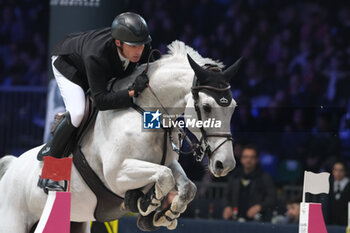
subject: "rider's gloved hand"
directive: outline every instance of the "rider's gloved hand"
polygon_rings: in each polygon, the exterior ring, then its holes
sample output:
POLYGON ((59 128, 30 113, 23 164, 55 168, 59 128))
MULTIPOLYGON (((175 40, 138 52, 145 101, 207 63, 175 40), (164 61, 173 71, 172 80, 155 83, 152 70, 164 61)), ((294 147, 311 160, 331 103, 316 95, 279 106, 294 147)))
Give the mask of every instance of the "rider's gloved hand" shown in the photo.
POLYGON ((129 90, 133 90, 134 92, 134 97, 138 97, 139 94, 146 88, 149 81, 148 77, 146 73, 142 73, 138 76, 137 76, 134 82, 128 89, 129 90))

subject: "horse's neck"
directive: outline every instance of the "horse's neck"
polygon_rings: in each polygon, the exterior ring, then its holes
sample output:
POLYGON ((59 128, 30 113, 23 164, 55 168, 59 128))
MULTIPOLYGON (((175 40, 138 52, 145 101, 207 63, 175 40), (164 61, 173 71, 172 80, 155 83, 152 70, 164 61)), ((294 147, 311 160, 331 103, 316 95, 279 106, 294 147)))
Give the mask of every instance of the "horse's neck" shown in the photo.
POLYGON ((175 114, 180 114, 184 111, 186 104, 186 97, 190 92, 193 78, 193 74, 192 70, 187 68, 188 67, 180 66, 175 64, 174 66, 165 64, 166 60, 162 63, 155 63, 151 66, 149 71, 150 80, 149 85, 151 90, 148 88, 143 91, 139 98, 135 98, 135 103, 140 106, 144 108, 157 108, 161 109, 163 105, 167 109, 168 113, 175 114), (155 98, 154 93, 157 96, 155 98))
MULTIPOLYGON (((144 109, 157 108, 162 111, 162 105, 165 107, 168 113, 176 115, 184 112, 187 102, 187 97, 190 93, 193 79, 193 72, 189 67, 185 67, 180 64, 175 64, 175 66, 169 65, 166 60, 164 64, 157 62, 150 64, 149 70, 150 82, 149 84, 157 97, 154 96, 149 88, 145 89, 138 98, 135 98, 135 103, 144 109), (158 98, 161 103, 156 100, 158 98)), ((94 132, 93 134, 104 132, 109 132, 109 130, 103 130, 111 128, 111 120, 118 116, 118 111, 112 111, 105 111, 99 112, 100 117, 95 124, 97 124, 95 128, 102 128, 101 132, 94 132)), ((116 91, 126 88, 131 85, 136 76, 144 70, 144 66, 139 68, 129 77, 118 81, 113 85, 113 90, 116 91)), ((88 138, 87 136, 84 141, 84 145, 86 148, 93 144, 93 138, 91 132, 88 138)), ((100 137, 106 137, 105 133, 101 133, 100 137)))

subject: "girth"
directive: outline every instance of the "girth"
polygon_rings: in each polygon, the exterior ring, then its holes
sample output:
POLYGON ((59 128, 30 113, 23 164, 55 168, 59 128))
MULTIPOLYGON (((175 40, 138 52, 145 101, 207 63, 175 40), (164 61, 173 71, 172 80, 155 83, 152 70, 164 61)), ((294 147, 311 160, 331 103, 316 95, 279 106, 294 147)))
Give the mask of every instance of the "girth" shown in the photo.
POLYGON ((95 208, 94 215, 95 219, 100 222, 104 222, 111 221, 115 220, 123 216, 123 214, 120 210, 120 207, 124 199, 114 193, 107 188, 98 176, 93 170, 88 163, 85 157, 81 151, 80 144, 75 150, 73 154, 73 161, 75 166, 84 180, 85 182, 95 195, 97 199, 97 204, 95 208))
POLYGON ((91 190, 96 196, 97 202, 95 209, 94 214, 95 219, 100 222, 112 221, 117 219, 123 216, 123 214, 120 210, 120 207, 123 201, 123 198, 117 195, 107 188, 99 177, 94 171, 89 164, 81 150, 81 144, 82 140, 90 128, 94 126, 98 112, 91 102, 89 102, 91 109, 92 107, 91 113, 89 119, 86 120, 88 123, 83 130, 79 132, 79 140, 73 151, 73 163, 85 182, 91 190))

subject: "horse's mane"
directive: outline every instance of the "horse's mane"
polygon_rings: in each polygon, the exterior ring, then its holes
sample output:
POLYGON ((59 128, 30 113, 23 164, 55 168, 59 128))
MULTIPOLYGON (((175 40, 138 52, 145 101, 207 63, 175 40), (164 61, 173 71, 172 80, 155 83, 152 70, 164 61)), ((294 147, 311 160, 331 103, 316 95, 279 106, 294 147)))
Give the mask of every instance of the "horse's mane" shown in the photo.
POLYGON ((187 54, 189 54, 193 60, 197 62, 198 64, 202 66, 205 64, 210 64, 215 65, 222 69, 224 67, 223 63, 217 60, 215 62, 213 59, 209 58, 203 58, 199 53, 189 46, 184 44, 184 42, 177 40, 176 40, 167 46, 168 50, 167 54, 162 57, 166 58, 175 57, 181 58, 186 60, 186 63, 188 63, 187 58, 187 54))
MULTIPOLYGON (((186 65, 186 69, 191 69, 187 57, 188 53, 194 61, 198 64, 202 66, 206 64, 210 64, 218 67, 221 69, 225 67, 222 62, 218 61, 208 58, 203 58, 199 53, 189 46, 185 45, 185 43, 181 41, 176 40, 167 46, 168 50, 168 53, 163 55, 160 59, 150 63, 149 72, 150 73, 154 72, 158 68, 158 64, 173 64, 175 63, 182 66, 186 65)), ((115 91, 127 88, 135 79, 137 75, 144 71, 146 64, 144 64, 138 67, 137 67, 135 71, 127 78, 121 79, 113 83, 113 87, 112 87, 115 91)))

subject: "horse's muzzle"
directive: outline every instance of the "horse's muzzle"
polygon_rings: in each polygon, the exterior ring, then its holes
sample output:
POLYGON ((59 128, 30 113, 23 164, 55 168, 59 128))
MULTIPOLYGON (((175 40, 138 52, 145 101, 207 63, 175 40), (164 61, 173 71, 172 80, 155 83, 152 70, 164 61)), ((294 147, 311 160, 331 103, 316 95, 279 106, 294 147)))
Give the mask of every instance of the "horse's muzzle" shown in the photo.
POLYGON ((225 176, 231 171, 235 168, 236 164, 235 160, 234 159, 231 161, 226 161, 224 162, 220 160, 212 161, 214 162, 209 162, 209 169, 214 176, 217 177, 221 177, 225 176))

